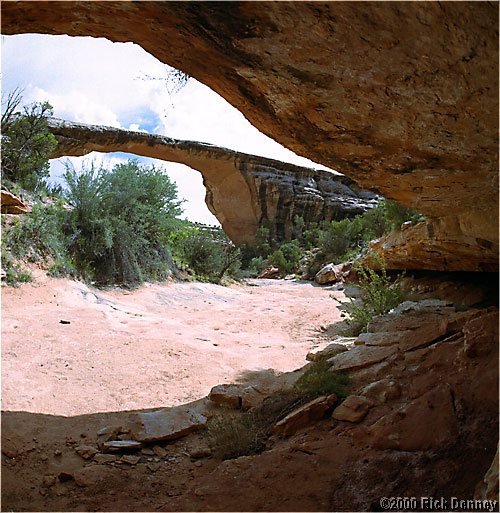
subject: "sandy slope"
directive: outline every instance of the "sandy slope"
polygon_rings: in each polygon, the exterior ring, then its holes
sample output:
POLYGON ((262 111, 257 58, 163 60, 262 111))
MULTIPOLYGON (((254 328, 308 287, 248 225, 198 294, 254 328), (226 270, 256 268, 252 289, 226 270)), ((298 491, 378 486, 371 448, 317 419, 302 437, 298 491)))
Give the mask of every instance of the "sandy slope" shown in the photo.
POLYGON ((319 326, 339 320, 339 312, 330 296, 332 290, 304 282, 261 280, 228 287, 198 283, 148 284, 132 292, 120 290, 100 291, 78 282, 51 279, 38 275, 36 282, 16 289, 8 287, 2 289, 2 410, 71 415, 170 406, 194 400, 206 395, 214 384, 246 379, 250 371, 269 369, 289 371, 305 364, 305 355, 314 342, 319 326))

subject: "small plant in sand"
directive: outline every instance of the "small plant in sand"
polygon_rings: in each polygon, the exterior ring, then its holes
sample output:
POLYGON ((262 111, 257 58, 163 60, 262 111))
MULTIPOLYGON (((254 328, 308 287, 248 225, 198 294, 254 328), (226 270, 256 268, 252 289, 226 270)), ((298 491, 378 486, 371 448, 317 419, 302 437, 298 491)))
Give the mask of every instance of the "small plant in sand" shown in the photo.
POLYGON ((254 411, 241 413, 220 415, 211 419, 208 424, 208 441, 214 455, 224 460, 231 459, 246 455, 256 454, 264 451, 264 442, 267 437, 265 427, 254 411))
POLYGON ((305 402, 304 398, 294 390, 283 390, 269 397, 261 404, 246 412, 227 411, 211 419, 208 423, 208 442, 214 455, 222 459, 231 459, 263 452, 268 446, 274 424, 283 418, 296 408, 305 402))

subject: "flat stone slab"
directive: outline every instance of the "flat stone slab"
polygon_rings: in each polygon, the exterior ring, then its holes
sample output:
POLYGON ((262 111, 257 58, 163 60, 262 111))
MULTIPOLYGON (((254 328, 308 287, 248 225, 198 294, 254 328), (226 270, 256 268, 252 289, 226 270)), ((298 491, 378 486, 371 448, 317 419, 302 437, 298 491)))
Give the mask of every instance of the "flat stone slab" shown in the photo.
POLYGON ((107 441, 102 444, 104 449, 112 451, 116 451, 123 450, 121 451, 132 450, 136 450, 141 449, 143 445, 141 442, 133 440, 115 440, 111 441, 107 441))
POLYGON ((183 407, 177 407, 173 408, 167 408, 147 413, 141 413, 137 414, 137 427, 132 430, 132 437, 139 442, 150 442, 166 440, 174 440, 185 436, 205 426, 207 421, 205 416, 191 409, 183 407))
POLYGON ((402 340, 404 336, 404 332, 378 332, 374 333, 361 333, 356 340, 355 345, 380 346, 389 346, 397 344, 402 340))
POLYGON ((370 366, 390 357, 398 351, 395 346, 383 347, 359 345, 354 347, 348 351, 337 355, 329 359, 328 362, 332 364, 330 370, 334 371, 347 370, 355 370, 370 366))
POLYGON ((333 406, 337 400, 337 396, 334 394, 327 396, 323 396, 315 399, 302 406, 289 414, 283 419, 274 425, 273 430, 276 432, 286 436, 290 436, 298 430, 316 421, 321 420, 329 408, 333 406))

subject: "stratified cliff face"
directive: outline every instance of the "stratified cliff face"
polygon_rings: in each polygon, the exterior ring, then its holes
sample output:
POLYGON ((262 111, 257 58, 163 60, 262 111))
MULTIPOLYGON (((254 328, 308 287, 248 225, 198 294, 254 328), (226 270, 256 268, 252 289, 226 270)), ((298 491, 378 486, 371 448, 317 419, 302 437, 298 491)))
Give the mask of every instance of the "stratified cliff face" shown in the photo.
POLYGON ((106 152, 121 151, 183 164, 201 172, 207 190, 206 201, 208 207, 221 223, 224 230, 235 243, 253 242, 258 226, 266 225, 273 229, 278 239, 283 240, 290 237, 294 218, 299 215, 308 223, 341 218, 358 214, 376 204, 375 195, 359 188, 350 178, 325 171, 302 167, 199 142, 177 140, 162 136, 107 127, 79 124, 51 118, 47 124, 59 142, 51 157, 84 155, 93 151, 106 152))
POLYGON ((297 152, 355 179, 358 184, 420 211, 430 219, 432 226, 429 242, 437 259, 427 261, 426 268, 441 269, 453 247, 463 256, 457 267, 467 271, 496 267, 498 258, 498 142, 497 138, 498 86, 498 4, 491 2, 212 2, 25 2, 2 2, 2 30, 4 34, 33 32, 106 37, 113 41, 133 41, 162 61, 181 69, 213 88, 242 112, 260 130, 297 152))

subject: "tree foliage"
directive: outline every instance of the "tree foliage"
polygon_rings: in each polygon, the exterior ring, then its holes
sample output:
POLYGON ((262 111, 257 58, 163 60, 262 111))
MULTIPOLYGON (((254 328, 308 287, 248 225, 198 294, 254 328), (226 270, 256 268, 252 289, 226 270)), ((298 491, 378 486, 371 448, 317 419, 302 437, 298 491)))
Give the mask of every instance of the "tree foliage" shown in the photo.
POLYGON ((292 229, 293 240, 278 243, 273 236, 270 227, 263 225, 257 231, 254 246, 242 246, 242 256, 243 268, 257 275, 257 270, 262 268, 262 260, 268 265, 277 266, 283 274, 297 272, 301 260, 310 250, 314 250, 314 258, 310 266, 310 274, 314 274, 327 263, 340 263, 354 258, 364 251, 370 241, 379 238, 393 229, 399 229, 405 221, 417 222, 425 218, 414 210, 403 207, 390 200, 381 200, 377 206, 368 210, 362 214, 350 218, 306 224, 303 218, 299 217, 294 218, 292 229))
POLYGON ((102 284, 118 283, 128 285, 138 284, 146 279, 159 279, 170 275, 174 267, 168 244, 168 238, 175 225, 175 217, 181 213, 180 202, 177 198, 177 189, 166 174, 153 166, 140 166, 137 161, 131 160, 124 164, 118 164, 109 171, 92 165, 80 173, 68 168, 65 174, 66 185, 66 199, 72 208, 65 230, 71 239, 69 248, 78 269, 83 276, 102 284))
POLYGON ((197 278, 217 283, 227 274, 237 277, 241 265, 240 256, 240 250, 236 248, 220 228, 204 228, 190 224, 186 224, 184 230, 176 232, 173 237, 173 246, 179 265, 192 272, 197 278))
POLYGON ((46 180, 49 175, 49 157, 58 142, 47 128, 47 117, 52 116, 52 106, 46 102, 36 103, 20 108, 22 97, 19 90, 14 90, 2 103, 1 129, 2 133, 2 172, 4 178, 16 182, 26 189, 32 191, 45 184, 46 180))

